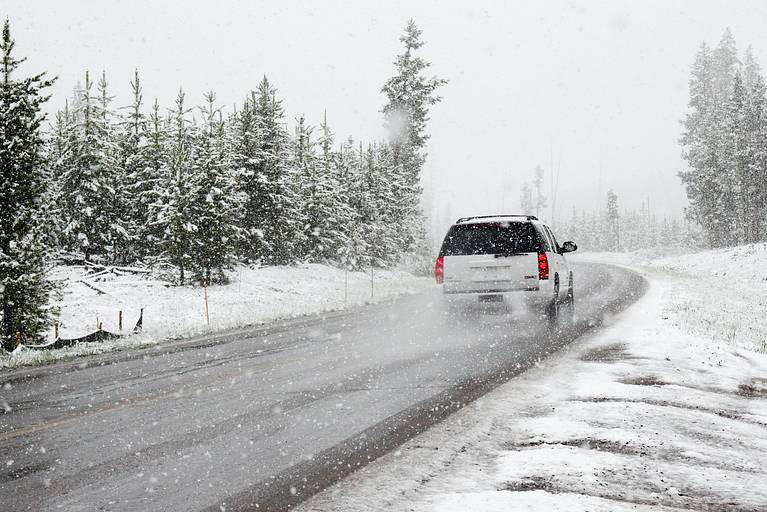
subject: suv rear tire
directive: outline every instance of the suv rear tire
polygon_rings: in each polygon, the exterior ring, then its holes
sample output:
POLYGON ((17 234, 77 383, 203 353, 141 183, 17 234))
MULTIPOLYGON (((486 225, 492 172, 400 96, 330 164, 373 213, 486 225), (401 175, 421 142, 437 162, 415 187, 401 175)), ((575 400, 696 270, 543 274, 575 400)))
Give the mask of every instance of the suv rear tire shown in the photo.
POLYGON ((563 311, 560 311, 560 315, 562 318, 564 327, 569 327, 574 323, 575 309, 575 305, 574 292, 572 287, 569 287, 567 295, 563 307, 563 311))

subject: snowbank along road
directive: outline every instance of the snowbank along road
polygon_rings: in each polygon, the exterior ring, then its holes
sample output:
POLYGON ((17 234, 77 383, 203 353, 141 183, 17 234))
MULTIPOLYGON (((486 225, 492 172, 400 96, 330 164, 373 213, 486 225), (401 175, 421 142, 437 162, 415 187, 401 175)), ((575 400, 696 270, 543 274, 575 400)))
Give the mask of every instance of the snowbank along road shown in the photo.
POLYGON ((633 302, 645 289, 643 278, 627 270, 604 265, 581 264, 576 267, 577 323, 560 336, 550 337, 544 324, 527 316, 484 313, 447 321, 436 294, 423 294, 347 311, 199 338, 131 352, 114 353, 38 368, 0 372, 1 409, 0 428, 0 500, 4 510, 285 510, 419 433, 457 409, 518 374, 633 302))

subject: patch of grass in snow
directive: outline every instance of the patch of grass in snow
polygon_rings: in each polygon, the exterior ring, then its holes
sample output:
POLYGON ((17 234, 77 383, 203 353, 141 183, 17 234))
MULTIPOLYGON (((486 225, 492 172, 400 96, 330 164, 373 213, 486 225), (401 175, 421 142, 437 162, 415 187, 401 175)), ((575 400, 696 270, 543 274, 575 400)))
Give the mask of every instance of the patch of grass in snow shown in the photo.
POLYGON ((767 286, 745 280, 731 280, 721 277, 701 276, 694 280, 678 280, 670 293, 674 296, 664 312, 673 324, 691 334, 711 340, 762 352, 767 352, 767 307, 767 286))
POLYGON ((574 257, 575 261, 588 261, 626 265, 643 269, 652 275, 669 280, 673 283, 664 313, 665 319, 686 332, 716 342, 767 353, 767 266, 767 244, 761 242, 732 248, 709 250, 683 254, 654 251, 639 251, 631 253, 583 253, 574 257))

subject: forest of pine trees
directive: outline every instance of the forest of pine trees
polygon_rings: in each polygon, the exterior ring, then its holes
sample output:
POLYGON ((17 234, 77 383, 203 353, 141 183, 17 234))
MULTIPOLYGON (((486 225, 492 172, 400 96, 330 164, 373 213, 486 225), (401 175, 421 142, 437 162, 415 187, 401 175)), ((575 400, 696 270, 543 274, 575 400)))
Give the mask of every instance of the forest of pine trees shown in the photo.
POLYGON ((406 258, 430 255, 421 205, 420 175, 424 163, 429 108, 441 99, 434 92, 446 81, 424 76, 430 64, 415 54, 423 44, 420 31, 411 20, 400 39, 404 50, 395 60, 395 74, 381 87, 386 99, 382 112, 389 139, 367 143, 336 138, 325 115, 317 127, 304 119, 288 120, 278 90, 265 76, 234 110, 224 112, 211 91, 194 101, 181 89, 170 108, 162 108, 156 100, 148 105, 138 70, 131 80, 132 98, 128 105, 115 104, 106 73, 94 78, 88 71, 44 133, 41 90, 52 83, 41 75, 17 82, 11 77, 19 61, 13 59, 9 23, 4 24, 3 43, 4 81, 0 89, 3 141, 16 141, 0 148, 2 183, 0 187, 0 295, 2 302, 2 346, 12 348, 17 337, 34 341, 50 319, 49 296, 53 289, 46 276, 52 257, 109 264, 144 265, 160 269, 180 284, 227 282, 226 271, 237 262, 280 265, 302 262, 321 262, 354 269, 391 266, 406 258))
POLYGON ((413 54, 422 44, 419 29, 410 21, 403 36, 404 52, 395 60, 396 74, 382 88, 388 100, 382 111, 391 133, 389 140, 366 143, 336 139, 325 115, 318 127, 309 124, 303 116, 293 122, 287 119, 277 90, 266 76, 231 113, 223 111, 210 91, 195 105, 181 89, 172 107, 164 111, 155 101, 147 110, 138 71, 132 79, 132 102, 126 106, 114 106, 105 74, 95 82, 88 72, 63 110, 56 115, 47 146, 56 203, 57 242, 61 250, 88 260, 124 264, 138 263, 170 265, 180 283, 226 281, 225 270, 237 261, 281 265, 299 261, 337 264, 352 268, 392 265, 419 248, 424 238, 419 179, 423 164, 428 108, 440 99, 433 93, 444 81, 422 76, 429 63, 413 54))
POLYGON ((714 247, 729 246, 767 240, 767 115, 764 77, 750 47, 740 60, 732 33, 727 29, 717 47, 712 49, 704 42, 694 60, 690 82, 689 112, 683 122, 684 130, 681 142, 689 169, 680 173, 690 202, 689 214, 702 228, 708 244, 714 247))
POLYGON ((126 108, 114 109, 104 75, 96 85, 86 72, 84 84, 66 108, 58 114, 49 141, 56 198, 60 249, 90 260, 121 264, 166 262, 177 269, 179 283, 225 281, 225 270, 236 260, 274 264, 308 261, 336 263, 352 267, 393 265, 406 252, 411 250, 422 219, 418 208, 420 192, 417 179, 419 172, 396 160, 389 142, 362 144, 349 139, 337 142, 325 118, 318 128, 308 125, 303 117, 296 119, 294 133, 289 133, 282 104, 276 89, 265 76, 235 112, 223 113, 212 91, 205 94, 201 105, 192 107, 186 94, 180 90, 172 108, 163 114, 156 103, 146 115, 138 72, 133 79, 133 103, 126 108))
POLYGON ((662 248, 663 252, 698 248, 702 246, 700 227, 694 222, 675 218, 659 217, 651 211, 649 204, 643 203, 639 210, 620 210, 618 195, 610 189, 605 196, 603 209, 589 212, 574 210, 568 220, 557 225, 556 233, 561 242, 565 240, 572 240, 576 242, 580 250, 587 251, 629 252, 641 250, 662 248))

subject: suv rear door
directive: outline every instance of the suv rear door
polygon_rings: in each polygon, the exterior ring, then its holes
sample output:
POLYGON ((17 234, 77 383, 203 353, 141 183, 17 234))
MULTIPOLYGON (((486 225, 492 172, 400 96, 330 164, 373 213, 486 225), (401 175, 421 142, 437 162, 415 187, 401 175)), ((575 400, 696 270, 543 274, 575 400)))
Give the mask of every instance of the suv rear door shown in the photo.
POLYGON ((538 252, 541 248, 538 232, 530 222, 490 222, 458 224, 451 227, 443 243, 440 253, 444 259, 444 277, 445 291, 454 293, 469 292, 497 292, 538 289, 538 252))

